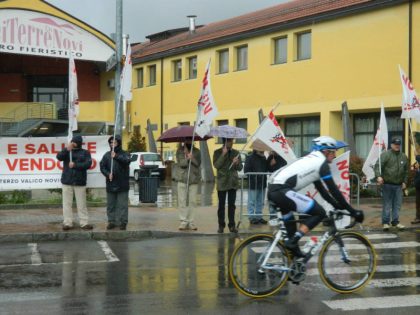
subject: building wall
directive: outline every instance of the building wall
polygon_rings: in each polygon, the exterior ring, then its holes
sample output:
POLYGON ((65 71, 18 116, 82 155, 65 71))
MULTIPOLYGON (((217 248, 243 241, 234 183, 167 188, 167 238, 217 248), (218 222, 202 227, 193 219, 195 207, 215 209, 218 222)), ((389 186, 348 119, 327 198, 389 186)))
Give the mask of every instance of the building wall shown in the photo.
MULTIPOLYGON (((408 74, 408 5, 407 4, 310 25, 285 31, 168 58, 163 61, 163 109, 164 122, 169 128, 186 121, 193 123, 196 115, 195 110, 207 61, 212 58, 211 81, 213 94, 219 110, 219 115, 215 120, 228 119, 230 124, 234 126, 234 119, 248 118, 248 132, 253 133, 258 125, 258 109, 262 108, 265 113, 279 103, 275 113, 280 118, 289 117, 320 116, 321 133, 341 138, 343 134, 341 119, 341 104, 347 100, 350 113, 379 112, 380 104, 384 102, 386 110, 399 110, 401 105, 401 83, 399 78, 398 65, 402 66, 408 74), (310 60, 296 61, 296 34, 303 31, 312 31, 312 55, 310 60), (273 37, 288 36, 288 59, 286 64, 273 65, 273 37), (243 44, 248 44, 248 69, 243 71, 234 71, 233 67, 235 62, 234 48, 243 44), (217 50, 229 48, 229 73, 217 74, 217 50), (198 55, 198 79, 186 80, 186 57, 198 55), (177 59, 183 59, 183 79, 179 82, 172 82, 172 62, 177 59)), ((155 124, 160 122, 160 60, 135 65, 135 70, 142 66, 145 70, 150 64, 157 64, 157 85, 152 87, 134 88, 132 110, 133 123, 144 126, 149 117, 155 124)), ((413 52, 412 75, 414 87, 420 76, 420 63, 415 53, 420 50, 420 2, 413 2, 413 52)), ((210 152, 216 147, 215 140, 209 140, 210 152)), ((136 86, 136 70, 133 74, 133 86, 136 86)), ((161 134, 161 129, 154 133, 156 137, 161 134)), ((165 145, 168 149, 173 147, 165 145)))

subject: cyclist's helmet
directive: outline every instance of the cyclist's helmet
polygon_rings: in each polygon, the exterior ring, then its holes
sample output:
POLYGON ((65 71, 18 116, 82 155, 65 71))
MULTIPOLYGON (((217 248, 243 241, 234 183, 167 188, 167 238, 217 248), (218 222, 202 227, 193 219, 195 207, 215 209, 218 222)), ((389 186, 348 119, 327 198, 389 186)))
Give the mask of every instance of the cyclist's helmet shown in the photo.
POLYGON ((313 143, 312 150, 318 151, 327 150, 337 150, 344 147, 349 146, 345 142, 339 141, 329 136, 321 136, 312 140, 313 143))

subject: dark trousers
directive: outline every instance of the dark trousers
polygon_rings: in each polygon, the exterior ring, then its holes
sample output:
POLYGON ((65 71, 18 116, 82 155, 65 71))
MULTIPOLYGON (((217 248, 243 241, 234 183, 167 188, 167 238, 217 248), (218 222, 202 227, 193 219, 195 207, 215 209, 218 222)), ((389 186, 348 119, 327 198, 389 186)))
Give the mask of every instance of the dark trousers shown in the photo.
POLYGON ((128 224, 128 190, 123 192, 107 192, 107 215, 109 223, 120 224, 128 224))
POLYGON ((219 199, 218 208, 218 222, 219 226, 224 228, 226 226, 225 219, 225 214, 226 194, 228 198, 228 226, 230 227, 234 227, 235 225, 235 208, 236 192, 235 188, 227 191, 218 191, 218 201, 219 199))
POLYGON ((418 220, 420 220, 420 189, 417 189, 416 187, 416 217, 414 217, 418 220))

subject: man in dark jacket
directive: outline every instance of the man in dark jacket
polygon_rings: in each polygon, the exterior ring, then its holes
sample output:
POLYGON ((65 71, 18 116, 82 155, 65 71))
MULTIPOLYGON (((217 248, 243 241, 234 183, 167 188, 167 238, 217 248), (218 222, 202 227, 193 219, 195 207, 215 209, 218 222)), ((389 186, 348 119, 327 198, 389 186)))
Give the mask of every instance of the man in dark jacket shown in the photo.
MULTIPOLYGON (((248 177, 249 184, 248 195, 248 217, 251 224, 267 224, 266 220, 262 218, 262 210, 264 206, 265 191, 267 186, 267 175, 261 174, 260 175, 254 174, 250 174, 248 177)), ((246 159, 244 169, 244 173, 268 173, 269 165, 263 151, 254 150, 246 159)))
POLYGON ((384 231, 388 231, 390 227, 390 223, 399 230, 402 230, 406 227, 399 222, 399 211, 401 207, 403 191, 406 187, 408 175, 408 159, 404 152, 401 152, 401 138, 393 138, 391 142, 391 149, 384 152, 380 155, 380 158, 375 166, 375 173, 378 185, 383 185, 383 201, 382 222, 384 231), (392 211, 392 220, 390 217, 392 211))
POLYGON ((125 230, 128 222, 128 202, 129 180, 129 170, 130 158, 129 154, 122 149, 122 143, 121 136, 117 135, 115 137, 111 136, 108 140, 110 147, 110 151, 106 152, 100 162, 100 169, 106 180, 107 202, 107 213, 108 221, 107 230, 114 229, 119 221, 120 230, 125 230))
POLYGON ((63 230, 68 230, 73 228, 73 215, 72 211, 73 195, 74 193, 76 201, 80 226, 83 230, 89 230, 94 229, 92 225, 88 223, 88 212, 86 204, 86 192, 87 170, 91 167, 92 161, 89 151, 82 149, 83 138, 79 135, 75 135, 72 139, 70 143, 60 152, 56 156, 58 160, 63 162, 63 170, 61 179, 62 187, 63 209, 63 230))

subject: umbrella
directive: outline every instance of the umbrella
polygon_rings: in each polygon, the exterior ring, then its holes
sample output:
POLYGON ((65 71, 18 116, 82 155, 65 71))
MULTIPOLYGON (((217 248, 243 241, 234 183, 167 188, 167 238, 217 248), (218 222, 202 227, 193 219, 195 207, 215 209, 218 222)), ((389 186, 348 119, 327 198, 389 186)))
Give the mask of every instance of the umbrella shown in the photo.
POLYGON ((243 128, 226 125, 221 125, 223 126, 218 126, 212 127, 209 133, 210 136, 217 137, 227 138, 231 139, 244 138, 246 139, 249 135, 247 131, 243 128))
MULTIPOLYGON (((160 137, 156 140, 159 141, 168 143, 171 142, 181 142, 185 141, 186 138, 192 138, 194 130, 194 126, 186 125, 183 125, 175 127, 169 129, 162 133, 160 137)), ((194 140, 195 141, 203 141, 213 137, 211 136, 206 136, 202 138, 196 134, 195 133, 194 140)))

